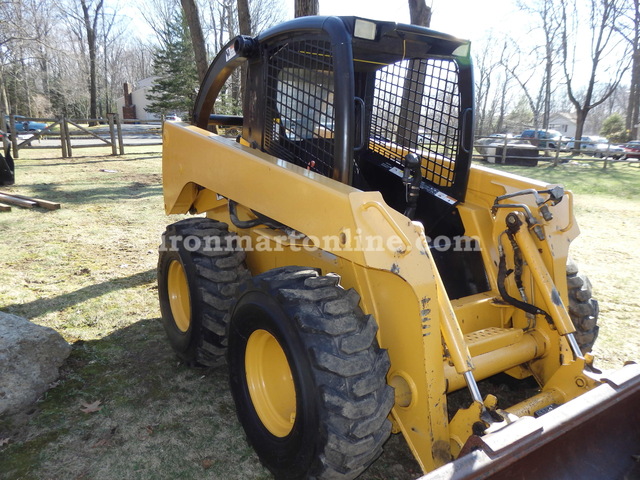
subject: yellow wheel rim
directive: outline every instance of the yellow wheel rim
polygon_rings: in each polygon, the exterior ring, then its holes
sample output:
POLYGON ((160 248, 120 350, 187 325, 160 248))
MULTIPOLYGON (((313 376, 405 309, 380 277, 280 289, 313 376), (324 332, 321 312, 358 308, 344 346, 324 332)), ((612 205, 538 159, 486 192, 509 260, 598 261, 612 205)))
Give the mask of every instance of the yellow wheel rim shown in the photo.
POLYGON ((249 338, 246 347, 245 360, 246 380, 253 405, 263 425, 276 437, 284 437, 290 433, 295 422, 296 408, 296 398, 295 387, 289 363, 281 346, 274 336, 265 330, 255 330, 249 338))
POLYGON ((191 320, 191 308, 188 284, 186 274, 180 261, 172 260, 169 266, 168 271, 167 285, 169 301, 172 315, 177 328, 182 332, 187 332, 190 326, 191 320))

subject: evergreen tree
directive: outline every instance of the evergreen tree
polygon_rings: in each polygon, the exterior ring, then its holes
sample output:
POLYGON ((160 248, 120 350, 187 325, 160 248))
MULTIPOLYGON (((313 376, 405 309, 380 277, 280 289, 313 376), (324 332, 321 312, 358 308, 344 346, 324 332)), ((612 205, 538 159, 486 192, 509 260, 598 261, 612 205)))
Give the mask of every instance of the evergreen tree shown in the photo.
POLYGON ((193 101, 199 85, 198 77, 193 49, 187 23, 182 14, 178 14, 175 18, 167 23, 163 37, 165 43, 154 53, 153 64, 154 75, 158 77, 151 88, 148 95, 150 102, 146 111, 160 115, 165 115, 171 113, 183 114, 191 111, 193 101))
POLYGON ((625 142, 629 140, 629 131, 625 129, 625 122, 622 116, 617 113, 615 113, 604 120, 600 134, 606 137, 610 142, 617 143, 625 142))

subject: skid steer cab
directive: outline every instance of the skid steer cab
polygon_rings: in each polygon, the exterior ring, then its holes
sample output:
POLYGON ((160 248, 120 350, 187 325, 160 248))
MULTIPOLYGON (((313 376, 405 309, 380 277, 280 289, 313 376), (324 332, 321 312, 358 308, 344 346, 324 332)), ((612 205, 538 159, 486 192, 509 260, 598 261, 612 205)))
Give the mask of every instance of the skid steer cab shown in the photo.
POLYGON ((640 374, 635 363, 607 375, 595 369, 589 352, 597 335, 598 304, 591 296, 591 283, 568 258, 569 245, 579 232, 572 212, 572 194, 561 187, 471 165, 474 115, 472 68, 468 42, 421 27, 349 17, 304 17, 277 26, 254 38, 236 37, 214 59, 195 101, 192 124, 169 123, 164 126, 163 181, 166 214, 196 214, 169 226, 163 236, 157 269, 162 318, 172 347, 185 363, 204 366, 226 365, 239 420, 261 460, 276 478, 355 478, 377 459, 391 433, 402 434, 427 478, 619 478, 629 472, 640 449, 640 374), (216 114, 216 107, 234 91, 229 80, 241 71, 244 78, 241 116, 216 114), (242 132, 236 139, 216 134, 217 125, 242 132), (513 385, 507 396, 495 379, 513 385))

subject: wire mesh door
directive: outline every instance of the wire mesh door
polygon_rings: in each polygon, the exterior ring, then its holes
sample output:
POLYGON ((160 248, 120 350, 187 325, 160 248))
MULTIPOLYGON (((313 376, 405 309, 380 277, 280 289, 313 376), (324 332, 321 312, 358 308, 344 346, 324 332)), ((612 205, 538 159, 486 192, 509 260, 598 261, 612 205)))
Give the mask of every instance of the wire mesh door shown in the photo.
POLYGON ((273 155, 327 176, 332 177, 334 162, 334 114, 333 110, 334 94, 334 73, 331 45, 327 40, 307 39, 276 45, 269 50, 265 92, 267 100, 265 111, 265 150, 273 155))
POLYGON ((404 60, 381 68, 377 73, 372 101, 367 103, 372 104, 370 149, 384 155, 391 160, 403 166, 406 154, 410 152, 418 154, 421 158, 424 177, 440 187, 451 187, 455 181, 455 161, 459 146, 460 126, 460 95, 458 85, 458 64, 452 59, 431 59, 404 60))

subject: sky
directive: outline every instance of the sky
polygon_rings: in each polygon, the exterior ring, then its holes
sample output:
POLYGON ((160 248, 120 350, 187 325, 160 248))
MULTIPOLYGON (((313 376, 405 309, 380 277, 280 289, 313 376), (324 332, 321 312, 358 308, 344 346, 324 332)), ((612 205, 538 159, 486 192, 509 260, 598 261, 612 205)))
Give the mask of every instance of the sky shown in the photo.
MULTIPOLYGON (((427 4, 432 7, 432 23, 431 28, 465 39, 478 40, 485 36, 487 31, 493 29, 505 31, 511 28, 521 28, 524 18, 521 24, 516 17, 523 15, 513 6, 514 0, 492 0, 488 3, 477 0, 427 0, 427 4)), ((379 20, 387 20, 402 23, 410 23, 408 0, 319 0, 320 15, 357 16, 379 20)), ((152 31, 140 16, 138 7, 131 3, 118 1, 119 11, 130 17, 141 35, 152 35, 152 31)), ((282 0, 287 12, 287 18, 293 18, 294 0, 282 0)))
MULTIPOLYGON (((431 28, 472 42, 472 51, 486 43, 487 38, 500 39, 507 35, 517 39, 523 51, 529 51, 536 45, 542 42, 541 32, 531 30, 529 18, 515 6, 517 0, 427 0, 427 4, 432 8, 431 28)), ((319 0, 320 15, 357 16, 379 20, 385 20, 403 23, 410 23, 408 0, 319 0)), ((107 0, 117 3, 120 12, 130 17, 141 37, 153 37, 153 32, 142 18, 135 3, 118 0, 107 0)), ((294 0, 281 0, 286 12, 286 18, 293 18, 294 0)), ((585 42, 581 42, 582 50, 589 54, 588 47, 585 42)), ((610 59, 614 65, 619 63, 619 58, 610 59)), ((580 71, 589 67, 582 65, 580 71)), ((585 76, 589 72, 585 69, 585 76)))
MULTIPOLYGON (((488 37, 501 38, 507 35, 517 39, 523 51, 529 51, 535 46, 543 42, 540 31, 531 30, 530 18, 516 7, 516 0, 427 0, 426 4, 432 8, 431 28, 472 42, 472 52, 475 45, 483 45, 488 37)), ((350 15, 381 20, 395 21, 401 23, 410 23, 408 0, 319 0, 320 15, 350 15)), ((587 78, 591 68, 588 43, 589 39, 585 38, 580 44, 583 55, 578 52, 579 61, 575 73, 576 78, 587 78)), ((614 67, 620 63, 620 58, 603 58, 601 63, 608 64, 614 67)), ((283 0, 289 11, 290 17, 293 17, 294 0, 283 0)), ((601 67, 600 80, 609 76, 601 67)))
MULTIPOLYGON (((466 39, 475 40, 479 39, 490 29, 503 29, 507 26, 514 25, 514 19, 519 13, 513 5, 513 0, 493 0, 489 2, 474 0, 427 0, 427 5, 432 7, 432 17, 431 28, 466 39)), ((410 23, 408 0, 319 0, 320 15, 351 15, 380 20, 388 20, 403 23, 410 23)), ((287 0, 287 6, 293 7, 293 0, 287 0)))

